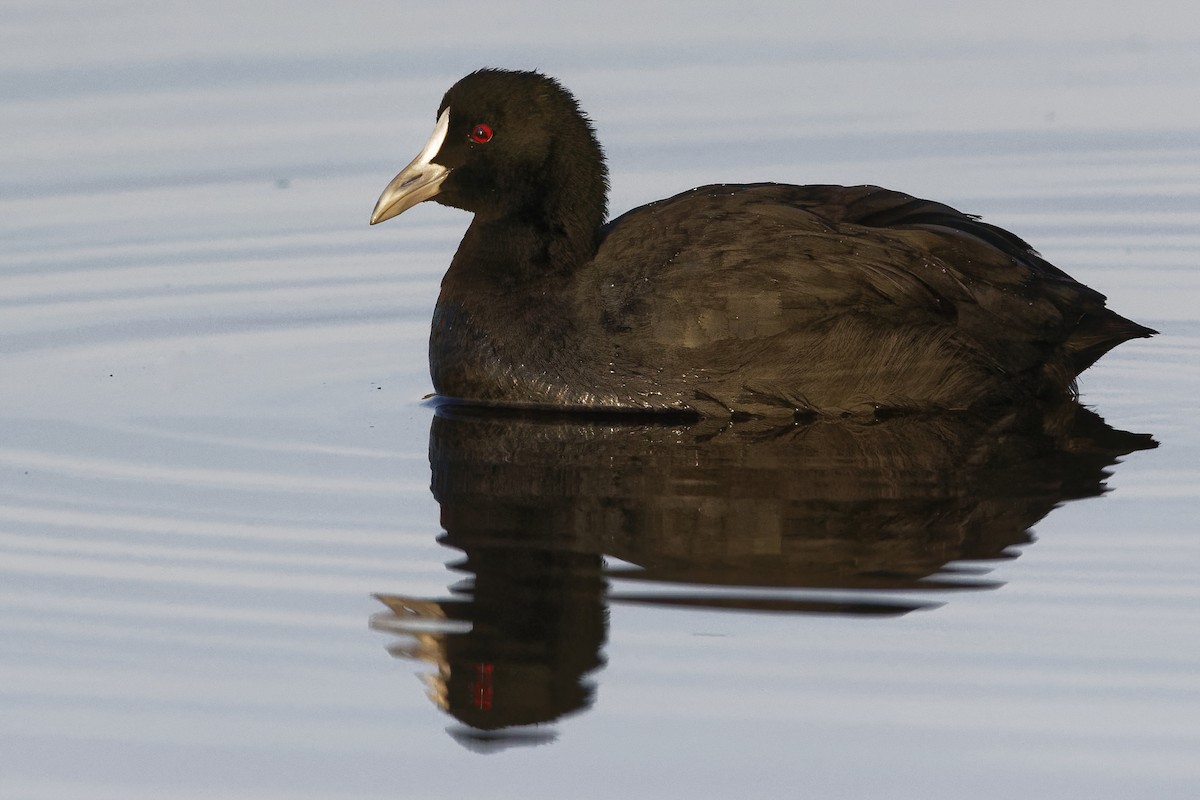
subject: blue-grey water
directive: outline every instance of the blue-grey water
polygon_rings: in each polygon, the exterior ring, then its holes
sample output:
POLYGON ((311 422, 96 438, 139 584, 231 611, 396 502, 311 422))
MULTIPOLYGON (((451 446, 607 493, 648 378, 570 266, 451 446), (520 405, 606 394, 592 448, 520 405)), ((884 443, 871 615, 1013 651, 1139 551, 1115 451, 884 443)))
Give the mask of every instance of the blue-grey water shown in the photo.
POLYGON ((607 3, 60 2, 0 1, 0 762, 0 798, 871 797, 1197 797, 1200 781, 1200 18, 1189 3, 607 3), (562 79, 591 114, 611 161, 614 213, 707 182, 875 183, 946 202, 1010 228, 1160 337, 1124 345, 1083 376, 1081 400, 1112 428, 1156 439, 1122 439, 1096 458, 1082 434, 1045 458, 1043 443, 977 429, 935 433, 946 449, 918 456, 927 430, 814 431, 802 459, 724 437, 701 446, 685 431, 637 432, 657 450, 631 450, 627 430, 476 428, 477 420, 433 420, 424 344, 439 280, 469 219, 428 203, 376 229, 365 223, 380 189, 427 139, 442 92, 461 75, 483 65, 542 69, 562 79), (955 482, 922 480, 923 457, 955 482), (845 448, 871 455, 866 474, 845 448))

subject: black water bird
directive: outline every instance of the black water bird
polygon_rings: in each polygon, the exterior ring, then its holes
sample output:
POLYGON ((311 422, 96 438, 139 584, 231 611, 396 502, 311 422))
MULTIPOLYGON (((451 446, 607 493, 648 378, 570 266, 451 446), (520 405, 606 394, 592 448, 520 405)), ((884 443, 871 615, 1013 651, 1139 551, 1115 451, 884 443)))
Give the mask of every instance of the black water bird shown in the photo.
POLYGON ((1074 393, 1076 376, 1121 342, 1156 333, 1105 308, 1105 297, 1047 262, 1019 237, 945 205, 872 186, 710 185, 643 206, 605 223, 608 181, 603 154, 588 118, 560 83, 539 73, 484 69, 464 77, 443 96, 433 134, 419 155, 387 185, 370 219, 373 225, 428 199, 475 213, 443 281, 430 337, 430 367, 437 394, 472 404, 592 411, 661 411, 732 417, 959 410, 1074 393))

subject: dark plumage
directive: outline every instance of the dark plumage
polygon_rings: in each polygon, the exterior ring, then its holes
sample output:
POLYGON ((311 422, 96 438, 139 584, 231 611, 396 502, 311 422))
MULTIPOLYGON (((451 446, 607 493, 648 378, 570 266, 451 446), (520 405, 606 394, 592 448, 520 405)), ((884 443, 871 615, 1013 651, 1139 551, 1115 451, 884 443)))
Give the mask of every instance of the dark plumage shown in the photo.
POLYGON ((605 224, 607 179, 602 150, 573 97, 555 81, 538 73, 480 70, 461 80, 444 95, 434 135, 421 154, 385 189, 370 221, 381 222, 428 198, 476 214, 442 283, 430 340, 431 374, 438 394, 472 403, 580 410, 652 410, 727 416, 961 409, 1071 393, 1075 377, 1115 345, 1155 333, 1106 309, 1104 297, 1045 261, 1019 237, 944 205, 880 188, 767 184, 706 186, 641 207, 605 224))

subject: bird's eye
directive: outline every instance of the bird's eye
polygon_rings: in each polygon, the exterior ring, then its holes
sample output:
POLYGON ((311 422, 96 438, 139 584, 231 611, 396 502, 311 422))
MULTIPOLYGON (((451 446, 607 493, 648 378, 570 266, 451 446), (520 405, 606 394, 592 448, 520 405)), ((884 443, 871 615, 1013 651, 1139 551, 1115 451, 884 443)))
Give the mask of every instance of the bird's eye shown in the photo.
POLYGON ((470 140, 480 143, 485 143, 491 140, 493 136, 492 128, 488 125, 482 123, 475 126, 469 135, 470 140))

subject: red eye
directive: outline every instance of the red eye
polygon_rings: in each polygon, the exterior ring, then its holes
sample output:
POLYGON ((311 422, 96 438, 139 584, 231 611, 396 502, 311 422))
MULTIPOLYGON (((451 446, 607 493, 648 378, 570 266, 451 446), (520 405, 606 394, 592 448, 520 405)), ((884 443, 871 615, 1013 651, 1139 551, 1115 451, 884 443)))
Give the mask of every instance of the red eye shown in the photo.
POLYGON ((469 138, 478 143, 485 143, 491 140, 493 136, 492 128, 488 125, 482 123, 475 126, 469 135, 469 138))

